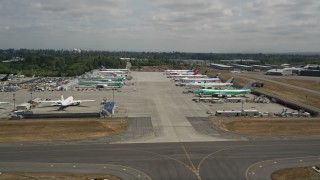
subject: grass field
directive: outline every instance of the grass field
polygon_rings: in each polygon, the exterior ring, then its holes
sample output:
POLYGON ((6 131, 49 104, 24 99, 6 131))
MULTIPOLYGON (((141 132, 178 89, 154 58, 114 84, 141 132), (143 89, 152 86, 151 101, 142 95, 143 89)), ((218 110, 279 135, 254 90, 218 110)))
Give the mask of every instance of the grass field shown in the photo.
POLYGON ((318 91, 320 91, 320 81, 305 80, 291 79, 275 78, 269 78, 272 80, 280 82, 285 83, 296 86, 298 86, 313 90, 318 91))
POLYGON ((251 135, 259 135, 274 136, 278 135, 280 136, 301 135, 320 135, 320 120, 318 117, 317 119, 307 118, 305 120, 300 118, 296 118, 284 119, 280 120, 277 118, 265 118, 261 119, 255 118, 246 119, 242 118, 229 118, 228 116, 227 120, 235 120, 230 122, 226 122, 220 121, 222 123, 218 123, 214 125, 223 130, 242 134, 251 135))
POLYGON ((40 141, 63 140, 69 140, 89 138, 108 136, 120 133, 126 130, 128 125, 126 120, 121 120, 114 122, 110 122, 107 120, 93 118, 91 119, 61 119, 39 120, 12 121, 7 120, 5 121, 0 121, 0 142, 28 141, 40 141))
POLYGON ((9 173, 4 173, 0 174, 0 179, 7 180, 32 180, 36 179, 41 180, 81 180, 100 179, 117 180, 121 180, 121 178, 117 177, 118 176, 99 174, 79 173, 80 174, 66 173, 29 173, 15 172, 11 172, 9 173))
POLYGON ((272 172, 271 179, 274 180, 319 180, 320 178, 320 173, 318 173, 315 171, 310 167, 303 167, 299 168, 296 168, 284 169, 276 171, 273 174, 272 172))
MULTIPOLYGON (((260 79, 248 76, 249 75, 240 75, 243 77, 237 77, 236 82, 243 82, 243 81, 247 82, 249 79, 265 83, 263 88, 257 88, 257 90, 278 96, 288 100, 293 101, 307 105, 320 109, 320 96, 317 94, 299 89, 297 89, 278 84, 260 79), (244 79, 246 80, 240 80, 242 79, 240 78, 244 79)), ((312 81, 311 83, 310 81, 308 86, 312 86, 312 81)), ((307 88, 307 84, 305 87, 301 85, 299 86, 302 87, 307 88)), ((299 82, 297 80, 292 80, 299 82)))

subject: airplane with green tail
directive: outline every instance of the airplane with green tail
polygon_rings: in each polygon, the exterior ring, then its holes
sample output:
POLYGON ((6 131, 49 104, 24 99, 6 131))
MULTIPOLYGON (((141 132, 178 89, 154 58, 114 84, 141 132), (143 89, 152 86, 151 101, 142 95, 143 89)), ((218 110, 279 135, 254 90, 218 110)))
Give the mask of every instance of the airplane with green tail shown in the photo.
POLYGON ((241 89, 198 89, 194 91, 194 93, 200 95, 198 96, 208 95, 220 97, 229 97, 242 94, 250 93, 253 87, 253 82, 251 82, 249 83, 241 89))

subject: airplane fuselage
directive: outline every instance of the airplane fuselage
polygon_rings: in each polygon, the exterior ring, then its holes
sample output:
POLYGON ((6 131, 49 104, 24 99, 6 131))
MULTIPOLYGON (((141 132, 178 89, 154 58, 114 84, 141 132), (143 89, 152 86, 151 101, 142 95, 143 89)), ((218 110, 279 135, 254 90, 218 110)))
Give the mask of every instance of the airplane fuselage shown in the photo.
POLYGON ((219 90, 211 89, 199 89, 195 91, 196 94, 203 95, 236 95, 243 94, 251 92, 251 90, 249 89, 240 89, 236 90, 228 89, 219 90))
POLYGON ((191 83, 187 83, 184 85, 188 86, 195 87, 211 87, 215 88, 216 87, 224 87, 230 86, 234 85, 231 83, 220 83, 210 82, 212 83, 208 82, 210 83, 204 82, 195 82, 191 83))

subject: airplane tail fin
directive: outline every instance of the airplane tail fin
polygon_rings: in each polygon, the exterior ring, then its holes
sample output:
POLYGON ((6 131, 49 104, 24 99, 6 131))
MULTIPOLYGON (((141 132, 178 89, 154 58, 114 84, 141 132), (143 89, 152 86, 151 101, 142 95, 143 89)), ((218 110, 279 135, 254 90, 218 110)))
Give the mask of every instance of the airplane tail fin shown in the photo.
POLYGON ((7 81, 9 79, 9 75, 11 74, 7 74, 6 76, 1 79, 1 81, 7 81))
POLYGON ((226 83, 233 83, 234 77, 232 77, 225 82, 226 83))
POLYGON ((105 68, 102 64, 99 68, 100 71, 104 70, 105 68))
POLYGON ((61 101, 64 101, 64 98, 62 94, 61 95, 61 101))
POLYGON ((221 76, 221 74, 219 73, 215 75, 214 78, 220 78, 221 76))
POLYGON ((253 82, 250 82, 241 89, 245 90, 251 90, 253 87, 253 82))

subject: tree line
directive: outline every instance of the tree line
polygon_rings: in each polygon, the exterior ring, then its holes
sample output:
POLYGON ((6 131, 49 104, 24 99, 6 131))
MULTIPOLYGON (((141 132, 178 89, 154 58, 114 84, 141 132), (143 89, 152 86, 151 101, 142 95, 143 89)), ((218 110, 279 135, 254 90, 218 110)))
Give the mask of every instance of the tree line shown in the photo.
POLYGON ((47 76, 51 77, 56 76, 62 77, 67 76, 76 76, 97 68, 102 65, 109 68, 125 68, 126 64, 126 61, 121 61, 118 57, 97 52, 93 53, 75 53, 71 51, 40 50, 9 50, 5 51, 3 49, 0 53, 0 74, 11 73, 16 74, 20 73, 29 76, 35 75, 38 76, 47 76), (2 62, 3 60, 7 60, 13 57, 20 57, 25 59, 23 61, 7 62, 2 62))
POLYGON ((41 49, 37 50, 27 49, 0 49, 0 74, 9 73, 16 74, 20 72, 28 76, 36 75, 37 76, 75 76, 91 70, 97 68, 102 65, 108 68, 125 68, 127 62, 119 58, 129 58, 133 68, 139 68, 142 66, 151 66, 170 65, 174 67, 178 67, 182 64, 182 60, 207 60, 210 62, 219 62, 220 60, 247 59, 259 60, 259 62, 254 64, 267 65, 277 65, 286 63, 303 65, 308 64, 320 64, 320 54, 315 53, 311 54, 283 54, 243 53, 198 53, 176 52, 146 52, 106 51, 82 51, 78 53, 74 51, 66 50, 59 50, 41 49), (22 61, 10 62, 6 63, 1 61, 12 59, 14 57, 20 57, 25 59, 22 61))

